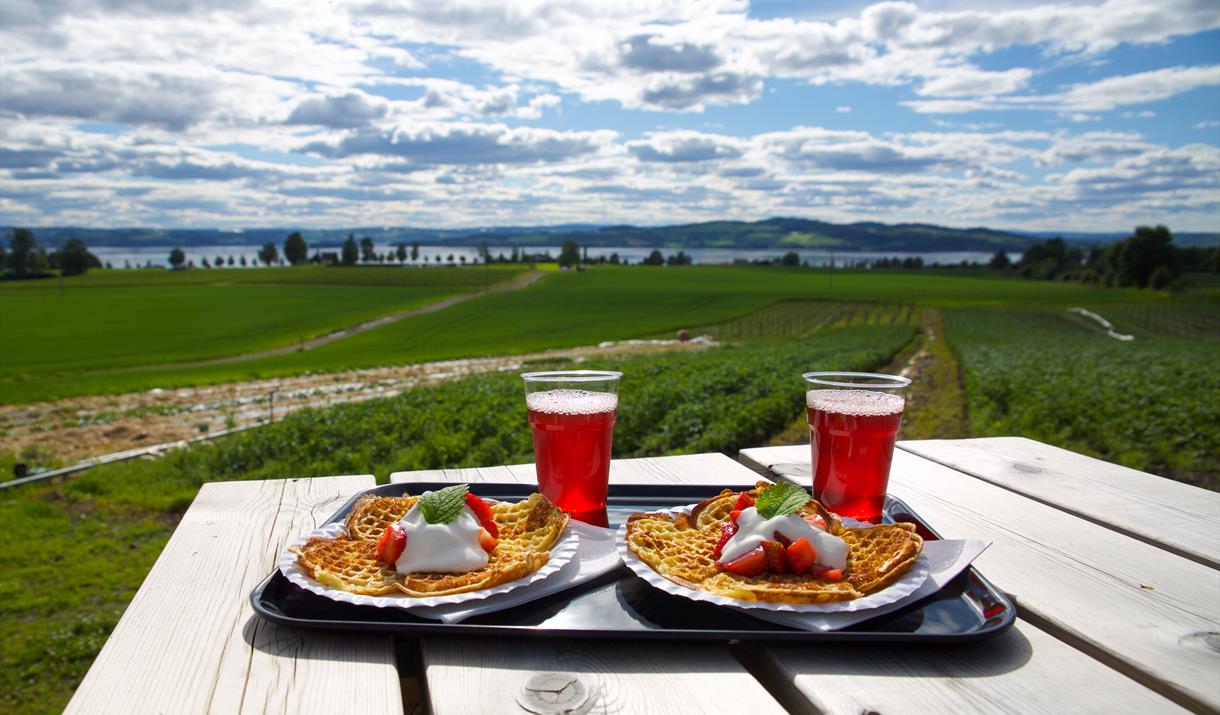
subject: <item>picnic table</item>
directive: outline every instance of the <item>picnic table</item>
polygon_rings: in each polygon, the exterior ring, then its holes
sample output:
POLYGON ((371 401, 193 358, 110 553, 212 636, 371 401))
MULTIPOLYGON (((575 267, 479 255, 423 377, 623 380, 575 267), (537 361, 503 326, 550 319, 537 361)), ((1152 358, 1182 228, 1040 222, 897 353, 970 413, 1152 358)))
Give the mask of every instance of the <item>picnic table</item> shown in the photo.
MULTIPOLYGON (((356 492, 375 485, 372 475, 204 484, 70 702, 67 712, 186 713, 206 712, 373 713, 441 713, 521 712, 523 688, 558 701, 580 690, 584 712, 785 712, 1215 712, 1220 709, 1220 495, 1018 437, 899 442, 889 488, 946 538, 979 538, 993 544, 973 565, 1018 604, 1018 622, 1000 635, 973 643, 918 645, 513 638, 399 637, 377 633, 304 630, 273 624, 254 614, 247 595, 272 569, 285 544, 318 526, 356 492)), ((809 485, 809 447, 801 446, 743 449, 737 461, 718 453, 613 461, 612 484, 700 483, 712 489, 753 484, 760 476, 809 485)), ((396 473, 393 482, 534 482, 533 466, 525 465, 396 473)))

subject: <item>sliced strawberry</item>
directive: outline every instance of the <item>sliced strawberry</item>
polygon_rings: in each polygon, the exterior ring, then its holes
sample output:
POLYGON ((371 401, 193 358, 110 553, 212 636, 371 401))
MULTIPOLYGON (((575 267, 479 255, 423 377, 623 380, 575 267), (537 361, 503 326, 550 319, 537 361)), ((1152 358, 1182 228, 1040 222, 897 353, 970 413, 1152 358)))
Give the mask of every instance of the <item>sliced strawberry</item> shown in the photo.
POLYGON ((757 576, 765 570, 767 562, 763 547, 759 546, 746 554, 728 563, 721 563, 717 562, 719 566, 728 572, 743 576, 757 576))
POLYGON ((773 536, 774 540, 779 542, 783 546, 786 548, 792 543, 790 539, 785 536, 778 531, 774 531, 773 536))
POLYGON ((841 581, 843 577, 841 569, 833 569, 820 566, 815 566, 813 570, 813 574, 816 578, 831 581, 841 581))
POLYGON ((713 559, 719 561, 724 546, 727 542, 736 532, 738 528, 737 524, 731 521, 721 522, 722 534, 714 550, 713 559))
POLYGON ((488 531, 491 537, 498 538, 498 528, 494 520, 490 507, 482 499, 471 493, 467 492, 465 499, 466 504, 471 510, 479 521, 481 526, 488 531))
POLYGON ((378 544, 377 552, 379 560, 389 564, 395 564, 405 548, 407 537, 405 531, 395 522, 386 528, 378 544))
POLYGON ((754 506, 754 500, 746 492, 742 492, 738 497, 733 508, 736 511, 740 511, 752 506, 754 506))
POLYGON ((827 525, 823 517, 819 514, 813 513, 815 514, 810 514, 803 517, 804 520, 814 526, 824 531, 827 530, 827 525))
POLYGON ((478 536, 480 545, 485 551, 489 553, 495 549, 498 544, 498 540, 485 528, 481 528, 478 536))
POLYGON ((783 546, 777 541, 763 541, 760 548, 763 548, 766 561, 766 570, 771 573, 780 574, 787 572, 787 567, 786 552, 783 546))
POLYGON ((810 572, 814 568, 817 554, 807 538, 803 537, 787 545, 786 554, 787 563, 792 572, 799 575, 803 575, 810 572))
POLYGON ((736 523, 742 511, 736 509, 730 512, 729 518, 732 523, 736 523))

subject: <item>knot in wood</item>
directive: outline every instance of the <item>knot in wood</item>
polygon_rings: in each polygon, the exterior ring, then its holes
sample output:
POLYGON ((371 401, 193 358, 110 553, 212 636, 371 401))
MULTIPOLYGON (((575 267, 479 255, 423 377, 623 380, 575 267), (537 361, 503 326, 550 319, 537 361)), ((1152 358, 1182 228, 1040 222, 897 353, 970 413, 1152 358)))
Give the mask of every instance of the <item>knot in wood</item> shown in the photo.
POLYGON ((517 696, 518 703, 527 711, 541 715, 580 712, 587 703, 589 696, 589 689, 578 675, 572 673, 554 672, 542 672, 530 676, 524 684, 517 696))

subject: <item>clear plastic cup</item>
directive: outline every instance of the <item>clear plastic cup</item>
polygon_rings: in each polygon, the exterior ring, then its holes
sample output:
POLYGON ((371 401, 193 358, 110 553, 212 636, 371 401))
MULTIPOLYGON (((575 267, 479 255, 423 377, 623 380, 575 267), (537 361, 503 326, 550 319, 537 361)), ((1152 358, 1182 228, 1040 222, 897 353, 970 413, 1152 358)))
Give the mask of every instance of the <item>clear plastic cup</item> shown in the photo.
POLYGON ((905 403, 902 392, 911 382, 908 378, 874 373, 839 372, 811 372, 803 375, 807 385, 807 411, 810 434, 814 498, 836 514, 874 523, 880 523, 886 494, 895 441, 901 424, 905 403))
POLYGON ((531 427, 537 477, 540 492, 574 518, 604 526, 607 522, 606 504, 614 424, 616 420, 620 372, 576 370, 525 373, 520 376, 524 379, 528 419, 531 427))

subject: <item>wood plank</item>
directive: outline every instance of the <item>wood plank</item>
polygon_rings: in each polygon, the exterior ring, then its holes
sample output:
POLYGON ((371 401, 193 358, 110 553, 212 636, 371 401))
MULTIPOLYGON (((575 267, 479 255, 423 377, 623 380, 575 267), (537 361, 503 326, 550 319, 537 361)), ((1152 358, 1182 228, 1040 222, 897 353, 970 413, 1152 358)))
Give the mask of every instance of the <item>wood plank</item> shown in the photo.
POLYGON ((563 673, 571 676, 558 679, 559 686, 574 680, 563 695, 579 692, 566 710, 540 710, 536 712, 718 713, 735 711, 757 715, 786 712, 782 706, 745 670, 723 645, 650 641, 561 640, 525 639, 511 640, 432 638, 420 641, 433 714, 523 712, 518 703, 524 689, 541 686, 541 673, 563 673))
POLYGON ((954 440, 924 440, 899 442, 899 447, 933 461, 1025 495, 1191 559, 1220 569, 1220 494, 1019 437, 954 440))
MULTIPOLYGON (((615 484, 702 484, 711 487, 741 486, 753 484, 756 476, 741 468, 740 464, 728 456, 718 453, 708 453, 664 457, 611 460, 610 483, 615 484)), ((393 472, 390 476, 391 483, 419 482, 496 483, 536 483, 536 475, 533 463, 506 466, 393 472)))
MULTIPOLYGON (((1220 708, 1220 688, 1216 688, 1220 654, 1209 646, 1206 634, 1220 632, 1220 575, 1218 571, 905 451, 897 450, 891 476, 891 492, 903 499, 946 538, 985 538, 994 544, 975 564, 995 584, 1018 599, 1023 618, 1181 704, 1200 711, 1220 708)), ((749 450, 742 457, 757 465, 768 465, 781 476, 786 466, 800 465, 795 447, 749 450)), ((793 469, 793 478, 804 485, 808 479, 808 462, 802 470, 793 469)))
POLYGON ((852 715, 860 713, 930 713, 935 712, 1014 713, 1046 712, 1163 713, 1183 711, 1179 706, 1029 624, 1019 621, 1012 629, 988 641, 950 646, 907 646, 889 649, 872 644, 844 644, 829 648, 787 645, 765 647, 742 646, 739 653, 755 673, 769 672, 776 681, 771 690, 808 701, 807 712, 852 715))
MULTIPOLYGON (((727 707, 749 707, 751 713, 784 712, 782 708, 721 644, 677 645, 657 641, 635 642, 519 639, 507 643, 489 640, 428 638, 420 642, 432 711, 437 714, 513 710, 512 702, 539 672, 576 673, 591 699, 584 706, 595 712, 721 712, 727 707)), ((616 484, 706 484, 717 489, 729 484, 753 484, 757 476, 723 454, 703 454, 668 457, 612 460, 610 480, 616 484)), ((394 482, 447 481, 467 482, 490 481, 535 482, 533 463, 503 468, 401 472, 390 476, 394 482)))
POLYGON ((402 712, 401 694, 390 636, 373 634, 349 635, 307 633, 265 622, 254 615, 247 596, 253 587, 272 570, 286 542, 316 527, 355 492, 375 484, 372 475, 311 479, 205 483, 69 703, 67 712, 182 713, 225 712, 402 712))

